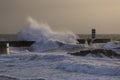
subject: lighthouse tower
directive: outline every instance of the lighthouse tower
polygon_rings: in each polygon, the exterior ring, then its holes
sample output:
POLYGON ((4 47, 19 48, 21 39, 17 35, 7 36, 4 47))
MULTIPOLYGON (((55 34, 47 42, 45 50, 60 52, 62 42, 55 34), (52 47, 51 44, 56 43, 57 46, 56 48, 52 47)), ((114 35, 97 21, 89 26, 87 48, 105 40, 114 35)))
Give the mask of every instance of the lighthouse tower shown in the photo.
POLYGON ((94 39, 96 38, 96 29, 94 28, 92 28, 91 33, 91 38, 94 39))

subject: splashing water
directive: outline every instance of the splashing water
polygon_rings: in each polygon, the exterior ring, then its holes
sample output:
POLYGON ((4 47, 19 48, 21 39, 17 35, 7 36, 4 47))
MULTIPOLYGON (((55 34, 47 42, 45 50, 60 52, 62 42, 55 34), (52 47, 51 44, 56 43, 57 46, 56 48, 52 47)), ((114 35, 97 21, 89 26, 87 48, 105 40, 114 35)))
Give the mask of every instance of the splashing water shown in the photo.
POLYGON ((52 31, 49 25, 47 24, 40 24, 36 21, 31 18, 28 18, 27 23, 27 24, 23 30, 22 30, 18 33, 18 37, 22 40, 30 41, 34 41, 37 43, 33 44, 35 50, 36 49, 42 50, 44 47, 44 50, 51 49, 59 47, 60 46, 56 43, 60 42, 58 43, 69 44, 76 44, 76 35, 74 33, 70 32, 65 33, 52 31))

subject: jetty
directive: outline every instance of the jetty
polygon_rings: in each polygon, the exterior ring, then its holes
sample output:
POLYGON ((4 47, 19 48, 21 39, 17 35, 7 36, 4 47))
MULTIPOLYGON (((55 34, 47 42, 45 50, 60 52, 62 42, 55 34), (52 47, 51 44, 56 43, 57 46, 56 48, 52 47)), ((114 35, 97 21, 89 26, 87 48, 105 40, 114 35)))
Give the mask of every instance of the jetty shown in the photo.
POLYGON ((104 35, 96 34, 96 29, 94 28, 91 29, 91 34, 86 35, 86 38, 84 34, 83 36, 78 34, 77 36, 78 36, 77 40, 79 44, 85 44, 87 41, 88 45, 95 43, 105 43, 115 41, 120 41, 120 38, 117 37, 120 36, 120 35, 114 36, 116 35, 112 36, 114 35, 110 36, 112 35, 104 35))
POLYGON ((110 39, 77 39, 78 43, 81 44, 85 44, 87 41, 88 44, 95 43, 105 43, 113 41, 110 39))
POLYGON ((0 54, 9 54, 10 53, 9 50, 10 52, 10 47, 29 47, 36 41, 28 41, 22 40, 18 38, 17 34, 0 34, 0 54))
POLYGON ((75 56, 85 56, 89 55, 98 57, 102 57, 101 58, 105 56, 109 58, 120 58, 120 54, 119 54, 116 52, 112 50, 104 49, 91 49, 93 50, 89 49, 87 50, 81 50, 77 52, 69 53, 67 53, 75 56))
POLYGON ((0 54, 9 54, 9 50, 10 52, 9 47, 29 47, 35 42, 33 41, 0 41, 0 54))

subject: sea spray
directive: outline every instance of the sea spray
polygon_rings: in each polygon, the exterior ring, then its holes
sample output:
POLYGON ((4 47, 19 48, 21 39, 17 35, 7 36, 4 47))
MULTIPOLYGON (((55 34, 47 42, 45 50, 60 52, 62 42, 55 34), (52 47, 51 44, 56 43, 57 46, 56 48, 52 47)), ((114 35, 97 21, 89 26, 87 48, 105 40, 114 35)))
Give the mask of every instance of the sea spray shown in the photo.
POLYGON ((70 32, 65 33, 52 31, 49 25, 47 24, 40 23, 42 24, 40 24, 36 21, 31 18, 28 18, 27 23, 24 29, 23 29, 18 33, 18 37, 22 40, 31 41, 35 41, 36 43, 32 45, 32 49, 35 50, 43 51, 46 50, 54 49, 60 47, 60 44, 74 44, 75 46, 76 42, 76 35, 74 33, 70 32))

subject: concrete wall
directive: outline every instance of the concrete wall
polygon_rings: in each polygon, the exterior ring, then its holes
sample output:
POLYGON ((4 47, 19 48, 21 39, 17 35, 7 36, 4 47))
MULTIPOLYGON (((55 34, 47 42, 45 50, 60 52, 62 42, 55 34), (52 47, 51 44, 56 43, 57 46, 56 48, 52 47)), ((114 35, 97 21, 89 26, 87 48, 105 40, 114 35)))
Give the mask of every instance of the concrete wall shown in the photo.
POLYGON ((33 41, 0 41, 1 45, 7 43, 9 43, 9 46, 14 47, 29 47, 35 42, 33 41))
POLYGON ((76 40, 80 43, 78 44, 85 44, 86 40, 88 43, 88 44, 93 43, 106 43, 111 41, 111 39, 93 39, 95 40, 89 39, 78 39, 76 40))
POLYGON ((0 43, 0 54, 9 54, 9 43, 0 43))
POLYGON ((9 47, 29 47, 35 42, 33 41, 0 41, 0 54, 9 54, 9 47))

